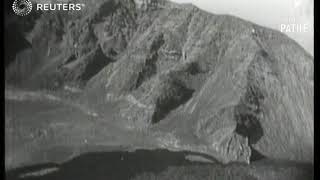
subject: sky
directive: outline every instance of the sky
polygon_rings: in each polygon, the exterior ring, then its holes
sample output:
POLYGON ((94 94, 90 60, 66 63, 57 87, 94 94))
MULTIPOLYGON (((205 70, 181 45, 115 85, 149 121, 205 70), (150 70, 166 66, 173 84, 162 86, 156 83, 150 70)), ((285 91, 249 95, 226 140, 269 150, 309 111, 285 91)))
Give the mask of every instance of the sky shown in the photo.
POLYGON ((304 32, 283 32, 290 37, 298 42, 305 49, 312 55, 314 55, 314 22, 313 24, 314 15, 313 14, 314 0, 172 0, 179 3, 191 3, 195 5, 204 10, 211 12, 215 14, 227 14, 236 16, 250 21, 260 25, 279 30, 280 31, 281 26, 288 28, 292 31, 290 24, 296 24, 300 26, 306 26, 307 30, 304 32))

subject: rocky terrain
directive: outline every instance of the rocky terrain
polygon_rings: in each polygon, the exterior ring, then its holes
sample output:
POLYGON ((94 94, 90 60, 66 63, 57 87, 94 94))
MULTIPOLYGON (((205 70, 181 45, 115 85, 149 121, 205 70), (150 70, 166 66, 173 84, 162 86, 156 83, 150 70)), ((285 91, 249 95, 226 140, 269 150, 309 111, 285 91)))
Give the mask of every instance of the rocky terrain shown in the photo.
POLYGON ((130 149, 153 149, 162 148, 174 151, 190 151, 208 155, 223 163, 239 162, 248 163, 264 158, 313 163, 314 114, 313 99, 314 93, 313 68, 314 60, 301 46, 281 33, 229 15, 215 15, 201 10, 190 4, 177 4, 167 1, 101 0, 97 1, 85 1, 86 7, 82 12, 44 12, 40 14, 32 14, 27 21, 21 18, 16 19, 6 27, 8 42, 12 41, 20 46, 6 46, 6 166, 12 167, 36 163, 63 161, 81 153, 80 147, 85 147, 86 151, 92 151, 89 146, 124 146, 130 149), (62 153, 48 153, 48 147, 69 147, 62 153))

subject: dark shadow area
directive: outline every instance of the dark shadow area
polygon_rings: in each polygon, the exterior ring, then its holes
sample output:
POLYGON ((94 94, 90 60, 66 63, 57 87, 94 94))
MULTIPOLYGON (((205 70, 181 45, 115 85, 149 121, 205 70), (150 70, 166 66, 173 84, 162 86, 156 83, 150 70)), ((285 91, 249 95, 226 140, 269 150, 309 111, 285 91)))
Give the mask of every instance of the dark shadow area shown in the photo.
POLYGON ((157 73, 157 63, 156 65, 159 56, 158 52, 161 47, 165 43, 164 39, 164 35, 162 33, 156 37, 151 44, 150 53, 146 59, 143 67, 141 71, 139 72, 137 81, 134 88, 137 89, 143 84, 143 82, 149 79, 154 75, 157 73))
POLYGON ((256 144, 264 134, 263 129, 261 125, 261 118, 262 108, 260 102, 264 99, 264 95, 262 93, 259 88, 252 84, 253 80, 248 77, 249 80, 251 80, 250 84, 247 88, 246 92, 238 106, 236 106, 234 115, 237 122, 236 133, 248 138, 249 143, 251 150, 250 162, 258 161, 267 158, 256 150, 250 145, 256 144))
POLYGON ((259 122, 254 115, 250 114, 240 114, 236 116, 238 118, 239 122, 237 125, 236 130, 237 133, 245 137, 248 137, 249 141, 249 144, 255 144, 263 135, 263 130, 259 122))
POLYGON ((113 1, 107 1, 102 4, 97 11, 93 12, 94 14, 94 16, 93 23, 97 23, 104 20, 103 19, 103 18, 108 16, 114 12, 120 7, 119 3, 116 3, 116 1, 111 0, 113 1))
POLYGON ((111 63, 115 61, 114 60, 110 58, 105 56, 100 48, 100 47, 92 53, 88 55, 87 59, 89 59, 86 65, 83 73, 80 77, 81 80, 86 82, 87 81, 89 80, 98 73, 106 66, 111 63))
POLYGON ((237 122, 236 132, 241 135, 245 137, 248 137, 249 143, 250 144, 254 144, 258 142, 260 138, 264 135, 262 126, 261 125, 260 120, 261 122, 260 116, 262 112, 262 108, 260 102, 265 98, 259 89, 259 88, 252 84, 250 84, 247 88, 247 90, 244 96, 239 104, 235 109, 235 113, 234 115, 237 122))
POLYGON ((180 166, 199 165, 210 164, 208 163, 200 163, 192 162, 184 158, 187 155, 196 155, 205 157, 217 162, 213 157, 199 153, 194 153, 185 151, 183 152, 173 152, 166 150, 158 149, 160 150, 137 150, 134 152, 112 152, 90 153, 82 155, 60 165, 54 164, 45 164, 15 169, 6 173, 6 180, 13 180, 21 179, 32 180, 39 179, 52 180, 70 180, 75 179, 80 180, 84 179, 95 180, 125 180, 133 178, 137 175, 144 172, 157 173, 164 171, 171 166, 180 166), (28 172, 34 172, 42 170, 48 168, 57 168, 60 170, 43 176, 37 176, 21 178, 22 175, 28 172))
POLYGON ((18 26, 13 24, 5 28, 4 37, 5 37, 4 41, 6 42, 5 45, 5 49, 4 53, 5 57, 5 67, 6 67, 12 63, 15 60, 16 54, 20 52, 25 49, 31 48, 31 44, 26 40, 18 29, 17 30, 18 26))
POLYGON ((77 61, 77 58, 75 54, 72 54, 68 56, 64 61, 62 65, 65 65, 75 61, 76 59, 77 61))
POLYGON ((150 53, 153 53, 158 51, 161 47, 162 46, 163 46, 165 42, 163 33, 160 33, 160 34, 156 36, 152 42, 150 50, 150 53))
POLYGON ((190 62, 192 63, 188 64, 188 66, 186 70, 186 72, 190 73, 192 75, 196 75, 202 73, 204 73, 204 71, 203 71, 198 63, 199 62, 190 62))
POLYGON ((194 92, 194 90, 193 89, 189 89, 183 86, 177 85, 179 86, 174 86, 175 89, 177 89, 170 97, 162 98, 157 99, 156 104, 156 109, 152 117, 152 124, 158 123, 159 121, 163 119, 173 110, 177 108, 181 105, 186 103, 192 96, 194 92))
POLYGON ((266 159, 266 156, 265 156, 256 150, 251 146, 251 151, 250 162, 253 162, 261 160, 266 159))
POLYGON ((29 32, 32 30, 34 26, 37 19, 40 18, 41 15, 42 14, 36 11, 32 11, 28 16, 22 17, 18 16, 13 12, 12 7, 13 0, 11 1, 6 0, 2 2, 4 6, 3 8, 4 20, 3 25, 4 23, 4 35, 5 49, 4 53, 5 57, 5 67, 7 67, 10 63, 14 61, 16 54, 25 49, 30 48, 31 48, 31 44, 25 39, 24 34, 24 33, 29 32))
MULTIPOLYGON (((137 150, 133 152, 118 151, 110 152, 89 153, 81 155, 71 160, 61 164, 51 163, 25 167, 14 169, 6 172, 6 180, 17 180, 21 179, 28 180, 129 180, 138 177, 142 174, 150 174, 158 177, 162 177, 167 175, 171 176, 177 173, 182 176, 187 177, 190 172, 195 173, 197 177, 207 179, 248 179, 248 175, 252 173, 252 169, 256 169, 255 175, 256 179, 278 179, 277 175, 283 173, 285 179, 295 180, 306 179, 313 179, 313 164, 266 159, 255 161, 249 165, 241 163, 236 163, 222 164, 212 157, 201 153, 196 153, 188 151, 174 152, 162 149, 156 150, 137 150), (204 163, 188 161, 185 157, 190 155, 199 156, 213 161, 211 163, 204 163), (202 175, 207 174, 206 177, 202 175)), ((148 176, 143 179, 148 179, 148 176)), ((171 179, 178 179, 176 177, 171 179)))
POLYGON ((156 74, 156 70, 157 70, 156 64, 158 57, 158 53, 154 53, 149 57, 147 58, 144 66, 140 72, 139 72, 138 76, 137 81, 134 88, 137 89, 142 85, 144 81, 151 78, 152 76, 156 74))
POLYGON ((263 58, 268 58, 269 54, 264 50, 263 49, 259 51, 261 52, 259 52, 263 58))

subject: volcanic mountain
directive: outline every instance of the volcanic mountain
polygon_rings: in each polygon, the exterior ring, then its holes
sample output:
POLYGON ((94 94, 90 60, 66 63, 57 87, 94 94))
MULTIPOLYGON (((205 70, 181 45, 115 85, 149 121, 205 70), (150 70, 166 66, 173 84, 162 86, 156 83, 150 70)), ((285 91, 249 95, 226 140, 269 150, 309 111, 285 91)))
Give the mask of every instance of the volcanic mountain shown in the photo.
POLYGON ((101 0, 97 1, 83 1, 86 5, 83 11, 75 12, 44 12, 17 19, 7 27, 8 44, 27 42, 20 48, 7 50, 6 69, 6 120, 6 163, 13 166, 22 163, 29 163, 64 160, 82 152, 82 147, 88 151, 96 151, 95 147, 116 145, 135 149, 140 148, 147 149, 162 148, 174 151, 190 151, 209 155, 224 163, 235 162, 244 162, 249 163, 260 157, 307 162, 313 162, 314 115, 313 98, 314 94, 313 59, 304 49, 293 40, 281 33, 229 15, 218 15, 205 12, 190 4, 177 4, 167 1, 101 0), (55 147, 69 147, 59 153, 53 153, 55 147))

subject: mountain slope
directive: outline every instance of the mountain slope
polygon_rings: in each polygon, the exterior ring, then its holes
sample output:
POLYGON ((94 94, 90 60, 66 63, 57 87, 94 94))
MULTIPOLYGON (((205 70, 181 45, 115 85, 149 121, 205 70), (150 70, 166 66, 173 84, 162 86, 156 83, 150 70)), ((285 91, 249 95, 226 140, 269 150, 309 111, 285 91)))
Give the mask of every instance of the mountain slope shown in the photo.
MULTIPOLYGON (((32 48, 36 48, 41 60, 34 69, 26 74, 19 71, 18 74, 25 78, 22 86, 60 90, 67 86, 75 86, 84 90, 79 101, 93 108, 102 116, 100 120, 115 124, 122 129, 124 134, 134 132, 143 133, 142 138, 153 142, 138 146, 166 148, 172 150, 187 150, 209 154, 224 163, 236 161, 247 162, 256 158, 256 154, 270 158, 313 162, 313 120, 313 59, 295 42, 283 34, 231 16, 210 14, 190 5, 180 5, 167 2, 151 5, 146 8, 139 8, 135 1, 121 1, 109 0, 98 3, 97 7, 91 7, 89 14, 70 15, 53 13, 49 14, 44 13, 28 36, 32 43, 32 48), (115 110, 110 114, 104 113, 105 104, 114 103, 115 110), (115 118, 110 120, 109 115, 115 118)), ((17 65, 24 67, 24 62, 16 60, 8 69, 17 69, 17 65)), ((13 73, 17 71, 8 71, 6 76, 9 80, 13 73)), ((132 146, 138 145, 132 142, 132 146)))

